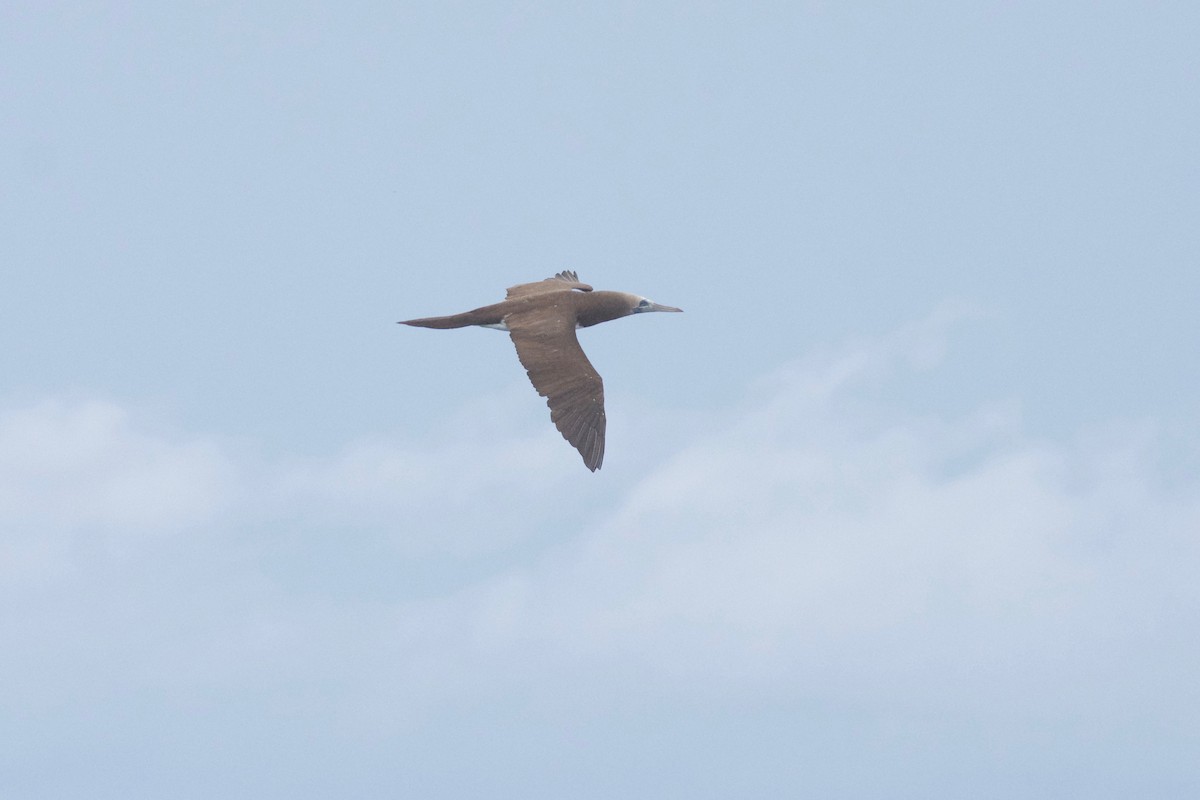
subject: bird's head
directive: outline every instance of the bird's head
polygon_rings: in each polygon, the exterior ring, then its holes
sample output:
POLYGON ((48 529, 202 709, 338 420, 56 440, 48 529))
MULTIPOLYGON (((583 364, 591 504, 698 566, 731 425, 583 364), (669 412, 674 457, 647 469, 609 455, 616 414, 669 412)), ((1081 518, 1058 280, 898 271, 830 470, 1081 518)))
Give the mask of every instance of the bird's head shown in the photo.
POLYGON ((680 308, 663 305, 654 302, 646 298, 637 296, 631 296, 633 303, 631 313, 662 312, 683 312, 680 308))

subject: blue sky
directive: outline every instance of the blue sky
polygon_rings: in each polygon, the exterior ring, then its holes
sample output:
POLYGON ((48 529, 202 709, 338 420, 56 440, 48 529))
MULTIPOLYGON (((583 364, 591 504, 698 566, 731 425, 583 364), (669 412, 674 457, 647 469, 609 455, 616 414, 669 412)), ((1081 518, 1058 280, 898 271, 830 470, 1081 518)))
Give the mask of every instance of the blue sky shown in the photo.
POLYGON ((1187 3, 659 3, 235 4, 0 5, 0 595, 0 787, 7 797, 1029 797, 1194 797, 1197 791, 1200 525, 1200 233, 1200 13, 1187 3), (592 476, 554 430, 502 333, 400 329, 394 320, 468 310, 559 270, 686 309, 587 329, 580 338, 606 382, 610 438, 604 469, 592 476))

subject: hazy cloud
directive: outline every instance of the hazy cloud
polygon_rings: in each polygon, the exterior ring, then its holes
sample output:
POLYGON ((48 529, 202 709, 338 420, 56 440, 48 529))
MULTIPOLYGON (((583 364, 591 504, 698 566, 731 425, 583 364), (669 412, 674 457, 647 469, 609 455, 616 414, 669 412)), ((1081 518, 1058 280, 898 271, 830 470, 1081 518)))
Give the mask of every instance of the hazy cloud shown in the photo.
POLYGON ((200 437, 180 437, 152 433, 140 428, 125 409, 106 401, 72 402, 53 400, 22 408, 0 409, 0 546, 4 555, 0 570, 12 582, 35 581, 52 574, 64 575, 78 558, 88 556, 97 546, 115 555, 138 549, 137 539, 169 535, 197 527, 214 517, 232 500, 235 467, 217 445, 200 437))
POLYGON ((743 698, 872 710, 907 721, 996 719, 1016 728, 1085 725, 1177 740, 1195 736, 1200 701, 1191 675, 1200 650, 1190 633, 1200 611, 1200 486, 1168 486, 1158 479, 1154 430, 1083 432, 1077 441, 1043 441, 1025 434, 1016 402, 993 402, 958 418, 913 414, 878 400, 891 374, 935 366, 951 315, 790 365, 766 379, 740 413, 710 419, 705 433, 643 474, 578 524, 567 526, 576 498, 549 490, 566 483, 554 433, 514 433, 489 444, 484 425, 442 445, 363 441, 329 457, 255 463, 202 438, 150 434, 114 404, 53 402, 5 413, 0 426, 6 576, 24 571, 42 546, 43 566, 73 556, 64 533, 133 532, 143 560, 75 564, 72 581, 7 589, 23 610, 2 615, 7 641, 20 654, 0 670, 2 703, 10 709, 99 707, 133 692, 166 709, 221 707, 227 697, 247 697, 261 711, 286 708, 310 724, 404 738, 417 726, 503 703, 527 703, 541 714, 601 719, 623 704, 734 703, 743 698), (345 521, 383 548, 361 552, 338 589, 279 577, 281 542, 314 543, 310 561, 355 549, 345 521), (378 570, 377 559, 402 576, 427 569, 462 573, 423 593, 356 591, 354 576, 378 570), (161 539, 149 533, 204 528, 205 536, 161 539), (550 508, 528 520, 534 501, 550 508))
POLYGON ((52 401, 25 408, 0 411, 0 516, 11 521, 57 526, 91 526, 142 532, 160 532, 196 523, 216 511, 227 498, 228 463, 215 445, 197 439, 177 441, 136 429, 125 410, 110 402, 71 403, 52 401))

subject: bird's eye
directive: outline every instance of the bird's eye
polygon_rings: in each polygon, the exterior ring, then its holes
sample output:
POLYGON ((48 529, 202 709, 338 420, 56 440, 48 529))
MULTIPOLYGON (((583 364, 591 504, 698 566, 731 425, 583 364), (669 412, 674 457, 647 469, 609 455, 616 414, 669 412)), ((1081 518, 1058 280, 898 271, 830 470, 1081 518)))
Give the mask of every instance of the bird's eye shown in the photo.
POLYGON ((639 307, 646 307, 649 305, 649 301, 645 299, 643 299, 638 303, 639 307))

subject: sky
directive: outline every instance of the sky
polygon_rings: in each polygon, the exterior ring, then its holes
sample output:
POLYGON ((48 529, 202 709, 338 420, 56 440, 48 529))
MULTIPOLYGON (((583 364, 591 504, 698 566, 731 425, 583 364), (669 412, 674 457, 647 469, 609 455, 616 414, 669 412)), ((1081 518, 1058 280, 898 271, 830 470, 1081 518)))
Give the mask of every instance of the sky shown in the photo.
POLYGON ((16 798, 457 798, 461 797, 1194 798, 1200 790, 1200 357, 1200 49, 1200 12, 1194 4, 1093 2, 813 3, 0 3, 0 794, 16 798), (583 330, 580 339, 607 385, 608 445, 604 468, 592 475, 554 429, 503 333, 404 329, 395 320, 464 311, 565 268, 589 283, 685 308, 583 330))

